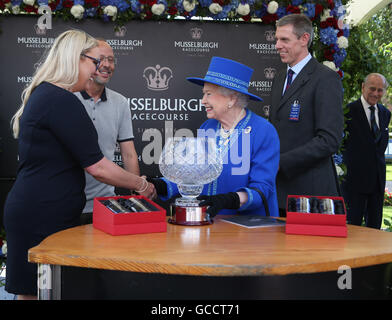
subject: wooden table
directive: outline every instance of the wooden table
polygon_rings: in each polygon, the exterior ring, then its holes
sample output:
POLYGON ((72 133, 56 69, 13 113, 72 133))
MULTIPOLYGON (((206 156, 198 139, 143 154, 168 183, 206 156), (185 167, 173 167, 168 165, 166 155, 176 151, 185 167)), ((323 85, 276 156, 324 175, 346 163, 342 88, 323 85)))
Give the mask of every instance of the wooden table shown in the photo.
MULTIPOLYGON (((331 274, 333 281, 333 287, 337 287, 337 280, 345 273, 338 273, 338 268, 344 265, 353 270, 367 270, 362 267, 383 266, 383 270, 390 271, 388 264, 392 262, 392 233, 349 225, 347 238, 292 235, 285 235, 284 226, 266 227, 249 229, 216 219, 213 225, 197 227, 187 227, 168 224, 167 233, 159 233, 121 236, 111 236, 88 225, 70 229, 51 235, 39 245, 29 250, 28 261, 39 264, 39 288, 41 298, 60 298, 60 293, 55 293, 57 286, 61 285, 61 267, 68 266, 82 268, 123 271, 134 276, 139 274, 148 275, 154 274, 164 278, 172 275, 197 279, 196 283, 201 283, 205 278, 219 280, 218 278, 248 280, 252 283, 253 279, 278 279, 281 284, 283 279, 290 280, 293 275, 301 282, 306 281, 300 276, 331 274)), ((279 293, 273 292, 272 298, 279 297, 279 293)), ((268 294, 259 297, 269 297, 268 294)))

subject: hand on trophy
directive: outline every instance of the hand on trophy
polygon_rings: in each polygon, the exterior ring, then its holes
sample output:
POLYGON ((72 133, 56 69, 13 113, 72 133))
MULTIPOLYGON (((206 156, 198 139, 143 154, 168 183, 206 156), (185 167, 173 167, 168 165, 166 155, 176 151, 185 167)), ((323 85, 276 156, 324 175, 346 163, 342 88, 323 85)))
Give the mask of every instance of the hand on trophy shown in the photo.
POLYGON ((203 195, 196 198, 203 201, 200 202, 200 206, 209 206, 206 212, 208 212, 211 218, 218 214, 220 210, 225 209, 238 209, 240 206, 240 199, 239 195, 235 192, 231 192, 227 193, 210 196, 203 195))

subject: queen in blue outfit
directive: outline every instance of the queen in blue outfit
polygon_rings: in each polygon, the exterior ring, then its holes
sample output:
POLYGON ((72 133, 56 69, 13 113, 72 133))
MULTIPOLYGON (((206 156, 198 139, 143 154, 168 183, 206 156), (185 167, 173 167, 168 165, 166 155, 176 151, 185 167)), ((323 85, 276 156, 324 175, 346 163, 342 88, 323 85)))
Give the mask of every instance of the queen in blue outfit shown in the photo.
MULTIPOLYGON (((216 180, 204 186, 202 193, 198 199, 203 201, 199 205, 209 205, 207 211, 212 217, 218 214, 250 214, 278 216, 278 209, 275 180, 278 169, 280 147, 277 132, 271 124, 261 117, 246 108, 249 100, 262 101, 262 99, 248 92, 249 82, 254 71, 250 68, 235 61, 219 57, 212 57, 207 73, 204 78, 191 77, 186 80, 204 87, 202 102, 205 108, 208 120, 203 123, 198 131, 198 136, 211 136, 212 131, 224 161, 222 173, 216 180)), ((162 200, 167 200, 178 194, 177 185, 163 178, 161 179, 150 179, 154 184, 159 195, 162 200)))

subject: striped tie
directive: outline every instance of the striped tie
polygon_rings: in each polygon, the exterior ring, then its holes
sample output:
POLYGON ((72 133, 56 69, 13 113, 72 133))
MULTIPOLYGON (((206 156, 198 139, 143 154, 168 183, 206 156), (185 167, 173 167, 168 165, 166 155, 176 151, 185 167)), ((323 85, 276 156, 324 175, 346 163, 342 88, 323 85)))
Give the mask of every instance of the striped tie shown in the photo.
POLYGON ((290 86, 292 82, 293 74, 294 76, 294 71, 291 69, 289 69, 287 73, 287 80, 285 89, 284 94, 287 91, 290 86))

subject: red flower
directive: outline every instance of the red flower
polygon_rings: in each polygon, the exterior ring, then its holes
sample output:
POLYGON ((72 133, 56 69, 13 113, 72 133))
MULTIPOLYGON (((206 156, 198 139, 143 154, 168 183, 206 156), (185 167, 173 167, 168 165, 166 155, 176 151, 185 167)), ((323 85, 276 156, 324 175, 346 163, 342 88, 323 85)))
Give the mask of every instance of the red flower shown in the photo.
POLYGON ((290 12, 294 14, 299 13, 301 13, 300 8, 297 6, 288 5, 286 9, 288 13, 289 12, 290 12))
POLYGON ((170 8, 169 6, 168 13, 170 15, 174 15, 176 14, 178 10, 176 6, 171 6, 170 8))
POLYGON ((0 0, 0 9, 5 9, 5 4, 9 3, 11 1, 9 0, 0 0))
POLYGON ((152 19, 153 14, 152 14, 151 10, 147 9, 149 10, 146 10, 146 14, 145 19, 148 20, 152 19))
POLYGON ((321 4, 316 4, 315 9, 315 16, 318 16, 323 12, 324 8, 321 4))
POLYGON ((216 3, 217 3, 221 6, 228 5, 230 2, 230 0, 214 0, 211 2, 216 3))
POLYGON ((34 7, 35 6, 26 5, 25 4, 24 9, 26 12, 31 12, 38 13, 38 8, 34 7))
MULTIPOLYGON (((157 0, 140 0, 139 2, 142 4, 147 5, 151 7, 152 5, 157 3, 157 0)), ((151 13, 151 17, 152 17, 152 13, 150 12, 151 13)))
POLYGON ((328 6, 331 10, 334 9, 335 5, 333 0, 327 0, 328 4, 328 6))
POLYGON ((74 4, 72 0, 63 0, 62 4, 64 8, 72 8, 73 4, 74 4))
POLYGON ((332 27, 336 29, 338 29, 338 26, 337 21, 334 17, 330 17, 326 19, 326 24, 327 22, 328 26, 332 27))
POLYGON ((343 78, 343 74, 342 70, 338 70, 337 72, 341 78, 343 78))
POLYGON ((55 11, 56 8, 60 1, 61 0, 56 0, 55 2, 51 2, 48 4, 52 11, 55 11))
POLYGON ((99 0, 85 0, 85 5, 87 8, 94 7, 98 7, 99 5, 99 0))
POLYGON ((262 23, 267 24, 269 24, 277 20, 278 18, 277 14, 266 14, 266 15, 262 17, 262 23))
POLYGON ((250 14, 249 14, 245 16, 242 16, 242 18, 243 20, 248 22, 249 20, 250 22, 251 18, 250 14))
POLYGON ((332 61, 334 60, 333 55, 335 53, 335 49, 334 51, 333 46, 332 46, 330 47, 329 47, 325 49, 324 50, 324 56, 327 60, 332 61))

